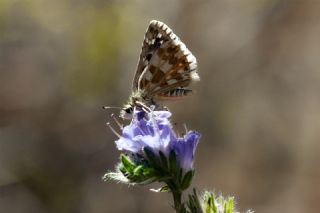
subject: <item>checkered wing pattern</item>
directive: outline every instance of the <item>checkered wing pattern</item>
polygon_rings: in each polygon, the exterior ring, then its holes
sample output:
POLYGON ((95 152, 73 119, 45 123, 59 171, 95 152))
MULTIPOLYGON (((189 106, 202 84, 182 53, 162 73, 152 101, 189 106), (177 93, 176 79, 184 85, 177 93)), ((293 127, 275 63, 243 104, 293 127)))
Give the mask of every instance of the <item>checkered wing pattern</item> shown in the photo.
POLYGON ((167 25, 159 21, 151 21, 144 38, 142 49, 133 83, 133 90, 143 91, 147 98, 168 99, 183 97, 190 93, 191 89, 187 88, 192 81, 200 79, 197 72, 197 63, 196 59, 181 40, 177 37, 167 25))

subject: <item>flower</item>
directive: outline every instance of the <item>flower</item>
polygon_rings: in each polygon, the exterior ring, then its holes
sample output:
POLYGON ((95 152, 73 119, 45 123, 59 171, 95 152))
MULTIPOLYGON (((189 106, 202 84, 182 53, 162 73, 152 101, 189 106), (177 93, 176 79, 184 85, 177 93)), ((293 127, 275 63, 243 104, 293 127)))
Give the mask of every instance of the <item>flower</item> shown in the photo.
POLYGON ((192 170, 195 152, 196 147, 200 137, 200 134, 194 131, 190 131, 183 137, 185 138, 180 138, 172 143, 172 149, 175 150, 177 157, 179 160, 181 168, 182 168, 187 171, 192 170))
POLYGON ((194 131, 189 131, 182 137, 177 137, 173 130, 169 119, 172 114, 168 111, 157 111, 147 112, 135 110, 131 123, 123 128, 122 135, 115 143, 118 149, 126 152, 130 154, 137 154, 146 158, 144 150, 147 148, 159 157, 160 151, 167 158, 169 158, 170 152, 174 151, 179 168, 182 168, 185 173, 193 169, 193 165, 195 150, 200 137, 200 134, 194 131))

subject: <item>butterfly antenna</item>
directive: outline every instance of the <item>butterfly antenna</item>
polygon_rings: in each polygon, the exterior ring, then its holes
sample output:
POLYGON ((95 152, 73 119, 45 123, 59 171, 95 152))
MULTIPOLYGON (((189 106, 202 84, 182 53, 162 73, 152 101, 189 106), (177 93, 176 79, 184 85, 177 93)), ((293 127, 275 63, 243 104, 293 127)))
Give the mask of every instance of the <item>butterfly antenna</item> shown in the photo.
POLYGON ((106 106, 102 106, 102 109, 123 109, 120 107, 116 107, 106 106))
POLYGON ((148 70, 149 69, 144 69, 144 70, 139 77, 138 82, 138 91, 139 91, 141 87, 141 83, 144 76, 148 70))

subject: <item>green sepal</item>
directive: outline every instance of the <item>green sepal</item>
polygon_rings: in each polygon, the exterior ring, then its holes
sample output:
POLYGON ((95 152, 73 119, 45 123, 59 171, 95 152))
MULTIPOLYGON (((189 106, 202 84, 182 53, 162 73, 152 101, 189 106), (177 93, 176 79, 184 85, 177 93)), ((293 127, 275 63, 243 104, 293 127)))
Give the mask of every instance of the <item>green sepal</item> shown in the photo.
POLYGON ((137 165, 133 171, 133 175, 136 176, 144 175, 144 171, 145 169, 143 165, 139 165, 138 167, 137 165))
POLYGON ((168 186, 166 186, 168 185, 164 186, 160 188, 160 192, 169 192, 170 190, 168 186))
POLYGON ((186 204, 190 213, 201 213, 203 212, 199 198, 197 192, 195 188, 193 188, 193 193, 188 195, 188 199, 189 198, 186 204))
MULTIPOLYGON (((223 213, 234 213, 234 201, 233 197, 229 197, 226 199, 221 196, 215 197, 214 193, 210 192, 205 192, 203 198, 203 204, 204 212, 207 213, 217 213, 217 206, 219 206, 223 208, 223 213)), ((251 211, 246 211, 249 212, 251 211)))
POLYGON ((124 172, 123 169, 130 174, 133 174, 136 167, 136 166, 130 159, 130 158, 123 154, 122 155, 121 153, 120 158, 122 165, 120 169, 121 172, 124 172))
POLYGON ((234 200, 233 197, 229 197, 227 202, 226 209, 226 213, 233 213, 234 204, 234 200))
MULTIPOLYGON (((123 174, 123 175, 127 180, 126 182, 130 184, 142 184, 152 182, 155 180, 155 176, 156 172, 155 172, 154 168, 149 167, 149 165, 141 164, 137 164, 132 161, 129 157, 121 153, 120 158, 120 163, 118 166, 117 170, 123 174)), ((113 175, 114 176, 118 177, 116 178, 111 178, 114 179, 120 179, 119 176, 114 175, 115 173, 113 175)), ((121 180, 121 182, 125 182, 123 181, 121 180)))
POLYGON ((162 166, 164 170, 168 170, 168 162, 167 157, 162 153, 164 152, 159 151, 159 153, 161 165, 162 166))
POLYGON ((148 147, 144 147, 143 149, 146 156, 150 164, 150 167, 157 169, 158 169, 162 168, 160 167, 160 163, 158 158, 154 152, 148 147))
POLYGON ((224 213, 227 213, 228 209, 227 211, 227 203, 224 199, 223 203, 224 213))
POLYGON ((194 175, 194 170, 191 170, 187 172, 183 177, 182 181, 180 185, 181 185, 181 189, 182 191, 185 190, 191 185, 192 179, 194 175))
POLYGON ((215 202, 215 195, 213 193, 205 192, 204 197, 204 201, 206 205, 205 212, 208 213, 216 213, 217 211, 217 210, 215 202))
POLYGON ((177 174, 176 180, 177 178, 179 186, 180 187, 183 181, 183 170, 184 169, 180 168, 177 174))
POLYGON ((176 154, 174 150, 172 150, 169 155, 169 169, 171 174, 175 174, 177 170, 178 166, 176 156, 176 154))

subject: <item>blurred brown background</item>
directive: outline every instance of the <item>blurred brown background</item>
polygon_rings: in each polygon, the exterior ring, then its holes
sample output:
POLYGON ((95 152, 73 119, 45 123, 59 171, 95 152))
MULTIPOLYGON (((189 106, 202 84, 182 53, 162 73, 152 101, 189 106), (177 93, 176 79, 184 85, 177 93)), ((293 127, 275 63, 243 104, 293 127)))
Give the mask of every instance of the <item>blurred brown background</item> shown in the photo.
POLYGON ((194 86, 196 92, 192 97, 169 105, 174 115, 174 120, 183 123, 203 134, 196 156, 194 185, 201 189, 213 190, 217 193, 236 196, 238 210, 252 209, 258 212, 319 212, 320 192, 320 144, 320 0, 235 0, 163 1, 49 0, 0 0, 0 212, 52 213, 161 212, 172 212, 170 205, 172 201, 169 195, 150 192, 147 187, 129 187, 111 182, 104 182, 100 179, 107 170, 112 170, 118 159, 119 154, 113 142, 116 138, 105 125, 110 113, 100 109, 103 105, 120 106, 127 100, 144 34, 150 20, 157 19, 167 23, 186 44, 198 59, 201 82, 194 86))

